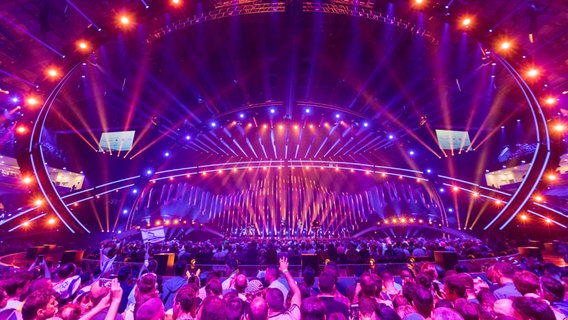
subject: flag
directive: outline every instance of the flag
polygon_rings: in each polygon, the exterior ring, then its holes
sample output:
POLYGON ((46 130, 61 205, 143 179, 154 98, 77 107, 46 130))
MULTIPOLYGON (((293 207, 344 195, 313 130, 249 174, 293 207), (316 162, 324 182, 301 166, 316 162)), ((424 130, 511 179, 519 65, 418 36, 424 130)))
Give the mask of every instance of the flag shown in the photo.
POLYGON ((165 241, 165 231, 163 227, 162 225, 162 227, 158 227, 147 229, 143 229, 139 230, 141 231, 142 238, 144 242, 156 243, 161 241, 165 241))

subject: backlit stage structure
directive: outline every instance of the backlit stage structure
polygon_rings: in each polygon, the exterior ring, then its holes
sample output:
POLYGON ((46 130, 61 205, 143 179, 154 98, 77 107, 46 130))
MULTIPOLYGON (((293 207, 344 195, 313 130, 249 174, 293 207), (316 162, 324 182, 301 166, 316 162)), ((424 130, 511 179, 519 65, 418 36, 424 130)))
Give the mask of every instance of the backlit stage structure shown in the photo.
POLYGON ((43 105, 32 112, 34 124, 18 161, 25 174, 33 174, 37 192, 45 202, 14 209, 0 224, 10 232, 21 232, 29 223, 55 217, 61 229, 74 233, 125 233, 156 226, 167 226, 170 238, 182 238, 200 226, 226 237, 306 238, 315 236, 336 237, 390 236, 407 237, 435 233, 469 238, 487 230, 502 230, 535 221, 555 230, 567 228, 568 212, 534 197, 550 185, 542 179, 554 169, 549 121, 554 111, 542 109, 535 83, 523 76, 518 59, 526 53, 519 49, 513 53, 493 48, 499 36, 491 38, 456 23, 454 16, 468 8, 443 8, 437 3, 424 8, 390 2, 232 1, 201 2, 176 11, 155 0, 134 26, 117 25, 109 16, 89 26, 81 37, 90 43, 90 50, 71 50, 62 66, 62 76, 55 81, 45 77, 38 93, 43 105), (533 147, 505 166, 527 164, 521 180, 486 186, 485 173, 503 168, 496 158, 503 144, 510 140, 533 147), (49 170, 59 162, 45 150, 54 143, 73 159, 66 167, 85 176, 81 184, 58 184, 49 170))

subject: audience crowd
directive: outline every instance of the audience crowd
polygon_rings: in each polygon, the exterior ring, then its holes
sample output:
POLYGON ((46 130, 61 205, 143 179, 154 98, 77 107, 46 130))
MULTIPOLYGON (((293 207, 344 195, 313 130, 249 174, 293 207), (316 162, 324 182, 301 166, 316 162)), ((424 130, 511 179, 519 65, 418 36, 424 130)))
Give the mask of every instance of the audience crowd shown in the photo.
POLYGON ((11 270, 2 274, 0 285, 0 320, 79 319, 129 319, 251 320, 417 320, 421 319, 508 320, 559 320, 568 318, 567 273, 563 268, 531 258, 517 265, 502 261, 495 262, 482 274, 469 273, 468 264, 458 264, 448 271, 429 261, 413 263, 396 275, 388 268, 370 268, 355 278, 340 277, 339 268, 340 263, 363 263, 376 259, 429 256, 433 250, 455 251, 462 256, 484 257, 494 252, 479 241, 465 240, 427 241, 423 239, 396 242, 388 240, 344 242, 334 240, 315 244, 310 241, 290 241, 285 243, 232 241, 191 243, 168 242, 146 245, 134 242, 105 241, 98 250, 99 266, 94 270, 81 269, 72 263, 60 265, 50 263, 40 256, 27 270, 11 270), (300 274, 292 275, 288 268, 296 257, 305 252, 318 253, 324 262, 318 270, 306 266, 300 274), (177 257, 172 276, 155 275, 159 264, 151 257, 154 252, 175 252, 177 257), (223 263, 223 270, 201 272, 191 259, 223 263), (239 271, 239 263, 265 263, 254 278, 239 271), (113 269, 116 261, 143 261, 140 271, 127 265, 113 269))

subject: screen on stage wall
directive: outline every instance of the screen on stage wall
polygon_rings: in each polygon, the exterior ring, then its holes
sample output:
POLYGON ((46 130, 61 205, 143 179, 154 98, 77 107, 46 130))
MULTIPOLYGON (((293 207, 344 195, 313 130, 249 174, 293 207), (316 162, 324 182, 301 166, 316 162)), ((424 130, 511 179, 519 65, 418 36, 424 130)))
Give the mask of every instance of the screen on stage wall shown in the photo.
POLYGON ((468 132, 466 131, 441 130, 436 129, 436 133, 439 145, 442 149, 447 150, 466 150, 470 149, 470 144, 471 144, 468 132))
POLYGON ((132 148, 135 132, 136 131, 123 131, 119 132, 103 132, 100 139, 99 146, 99 152, 124 151, 128 151, 132 148))

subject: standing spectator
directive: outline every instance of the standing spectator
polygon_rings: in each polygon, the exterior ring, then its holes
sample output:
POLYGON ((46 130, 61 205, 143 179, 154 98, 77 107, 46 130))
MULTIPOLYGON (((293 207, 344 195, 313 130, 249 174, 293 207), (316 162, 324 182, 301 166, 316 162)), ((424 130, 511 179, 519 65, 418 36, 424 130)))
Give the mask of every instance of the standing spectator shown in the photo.
POLYGON ((168 310, 172 308, 175 295, 178 290, 187 283, 187 279, 185 277, 186 265, 183 261, 179 261, 175 264, 174 271, 174 276, 163 283, 163 292, 162 290, 161 298, 164 304, 164 309, 168 310))
POLYGON ((279 281, 280 273, 279 275, 279 270, 274 266, 270 266, 266 269, 265 278, 265 282, 269 285, 266 287, 270 288, 274 288, 280 290, 282 293, 285 300, 287 296, 289 291, 283 283, 279 281))
POLYGON ((122 289, 122 295, 119 306, 118 313, 123 313, 127 306, 128 301, 128 297, 130 293, 133 288, 129 283, 131 275, 131 268, 127 266, 123 266, 125 267, 120 268, 117 275, 117 278, 122 289))
POLYGON ((320 299, 313 297, 305 299, 302 303, 300 310, 301 314, 301 320, 326 320, 326 306, 320 299))
POLYGON ((331 313, 339 312, 343 314, 347 320, 349 317, 349 308, 343 303, 339 302, 334 299, 334 293, 336 289, 335 282, 335 276, 329 271, 324 271, 319 278, 319 288, 321 293, 318 295, 318 299, 325 305, 325 314, 328 318, 331 313))
POLYGON ((178 291, 174 299, 173 310, 173 320, 193 320, 195 315, 195 299, 196 293, 194 289, 189 285, 181 287, 178 291))
POLYGON ((513 281, 514 273, 514 269, 510 264, 503 262, 496 262, 493 267, 493 280, 501 286, 493 292, 497 299, 501 299, 513 297, 518 297, 522 296, 520 292, 516 289, 513 281))
POLYGON ((284 297, 279 289, 272 288, 268 288, 266 296, 266 300, 269 310, 269 320, 300 320, 301 292, 295 281, 288 271, 288 263, 287 259, 283 258, 280 261, 279 271, 283 273, 292 292, 292 295, 290 303, 290 307, 286 310, 284 307, 284 297))
POLYGON ((13 274, 6 278, 2 284, 2 288, 4 289, 7 295, 7 301, 4 307, 0 311, 10 309, 14 309, 18 312, 22 312, 21 311, 23 304, 20 298, 25 295, 28 291, 30 286, 32 277, 31 273, 23 271, 13 274))
POLYGON ((58 309, 58 303, 56 298, 52 290, 44 290, 46 289, 33 292, 28 296, 23 304, 22 309, 22 316, 23 320, 39 320, 48 319, 52 317, 57 313, 58 309))

